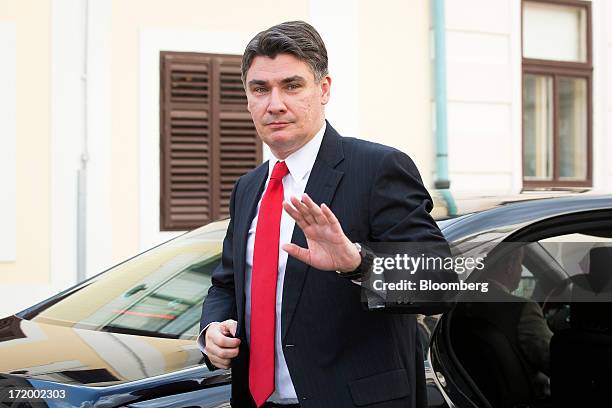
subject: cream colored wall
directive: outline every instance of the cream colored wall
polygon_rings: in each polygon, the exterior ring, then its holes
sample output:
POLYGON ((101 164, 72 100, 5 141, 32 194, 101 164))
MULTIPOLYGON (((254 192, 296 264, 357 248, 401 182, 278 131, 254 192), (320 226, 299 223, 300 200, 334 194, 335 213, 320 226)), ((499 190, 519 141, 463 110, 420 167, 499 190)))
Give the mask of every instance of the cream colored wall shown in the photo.
POLYGON ((49 282, 49 148, 50 126, 50 43, 49 39, 50 25, 50 2, 46 0, 16 1, 11 0, 0 0, 0 21, 16 23, 17 72, 16 79, 17 98, 16 103, 17 160, 16 235, 16 262, 0 262, 0 287, 9 294, 13 290, 9 284, 43 284, 49 282))
POLYGON ((410 155, 417 165, 427 187, 430 188, 433 182, 432 174, 435 170, 434 153, 434 146, 431 122, 431 89, 429 19, 429 2, 393 0, 382 3, 366 0, 361 0, 359 4, 360 22, 359 78, 360 90, 360 134, 363 138, 394 146, 410 155))
POLYGON ((113 236, 112 255, 114 260, 118 261, 139 251, 139 208, 139 106, 139 36, 141 31, 152 30, 227 32, 255 32, 279 22, 291 19, 309 19, 309 3, 305 0, 288 2, 273 0, 254 2, 222 2, 207 0, 178 0, 170 3, 160 0, 137 0, 129 1, 115 0, 112 4, 112 87, 111 91, 112 121, 111 131, 112 137, 112 214, 113 236))

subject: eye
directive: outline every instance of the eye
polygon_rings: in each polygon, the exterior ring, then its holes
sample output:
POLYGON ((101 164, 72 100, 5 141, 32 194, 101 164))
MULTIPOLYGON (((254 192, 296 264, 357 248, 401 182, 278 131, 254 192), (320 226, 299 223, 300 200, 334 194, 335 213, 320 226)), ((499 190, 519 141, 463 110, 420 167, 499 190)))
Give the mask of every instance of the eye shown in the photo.
POLYGON ((260 93, 258 94, 264 93, 266 92, 266 88, 264 87, 256 87, 252 89, 253 93, 260 93))
POLYGON ((295 90, 299 88, 300 86, 301 85, 294 83, 292 83, 287 85, 287 89, 291 90, 295 90))

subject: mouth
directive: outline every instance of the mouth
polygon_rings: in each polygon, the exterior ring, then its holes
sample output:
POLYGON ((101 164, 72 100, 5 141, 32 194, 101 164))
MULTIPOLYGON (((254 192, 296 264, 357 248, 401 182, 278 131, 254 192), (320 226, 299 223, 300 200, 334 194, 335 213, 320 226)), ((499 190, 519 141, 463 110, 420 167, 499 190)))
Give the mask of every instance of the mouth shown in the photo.
POLYGON ((267 124, 266 126, 273 129, 281 129, 286 127, 291 124, 289 123, 291 122, 279 121, 275 121, 267 124))

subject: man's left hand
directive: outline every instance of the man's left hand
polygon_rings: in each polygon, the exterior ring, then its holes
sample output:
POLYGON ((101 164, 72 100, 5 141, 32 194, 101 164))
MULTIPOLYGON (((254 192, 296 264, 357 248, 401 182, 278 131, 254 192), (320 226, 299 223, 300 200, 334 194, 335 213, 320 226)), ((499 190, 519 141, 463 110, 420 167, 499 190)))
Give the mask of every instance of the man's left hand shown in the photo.
POLYGON ((347 272, 355 270, 361 264, 361 257, 356 247, 344 233, 339 222, 327 205, 323 203, 320 207, 305 193, 300 201, 295 197, 291 197, 291 205, 288 201, 283 202, 283 208, 293 218, 304 233, 307 240, 308 250, 291 243, 282 245, 282 249, 295 258, 317 269, 334 271, 347 272))

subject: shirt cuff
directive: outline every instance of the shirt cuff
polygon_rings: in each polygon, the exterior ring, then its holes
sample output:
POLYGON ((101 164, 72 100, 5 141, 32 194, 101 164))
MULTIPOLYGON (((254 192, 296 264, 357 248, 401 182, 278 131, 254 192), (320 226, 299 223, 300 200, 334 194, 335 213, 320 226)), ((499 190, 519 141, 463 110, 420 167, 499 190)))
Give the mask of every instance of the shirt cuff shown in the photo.
POLYGON ((198 347, 203 354, 207 356, 207 353, 205 347, 205 333, 208 328, 212 322, 211 322, 202 329, 197 338, 196 341, 198 347))

